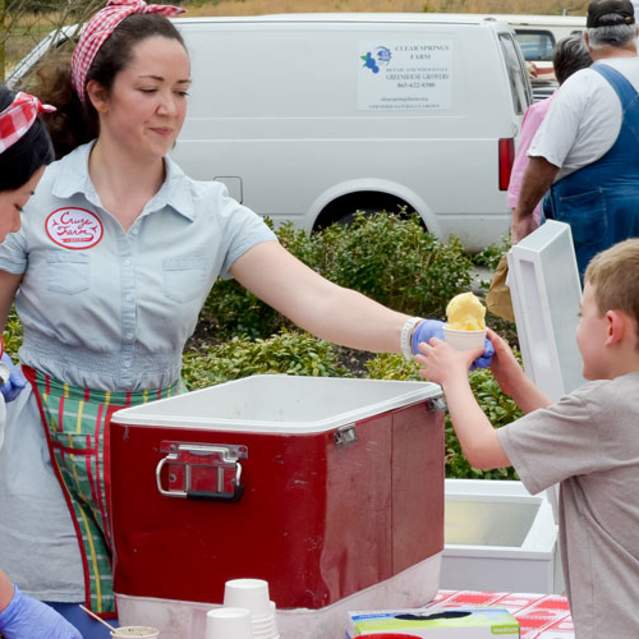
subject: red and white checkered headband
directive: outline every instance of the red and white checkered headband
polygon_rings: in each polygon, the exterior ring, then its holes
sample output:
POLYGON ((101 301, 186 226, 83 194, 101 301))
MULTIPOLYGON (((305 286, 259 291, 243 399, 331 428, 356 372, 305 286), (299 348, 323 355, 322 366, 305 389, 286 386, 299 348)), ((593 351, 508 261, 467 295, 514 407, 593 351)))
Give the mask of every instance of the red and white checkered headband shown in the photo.
POLYGON ((55 107, 43 104, 38 98, 29 94, 22 92, 18 92, 10 105, 0 113, 0 152, 1 154, 21 139, 29 130, 35 122, 39 114, 44 113, 50 113, 56 111, 55 107))
POLYGON ((147 4, 144 0, 108 0, 106 7, 97 12, 82 28, 79 41, 74 50, 71 62, 71 73, 73 86, 82 103, 86 101, 85 87, 87 74, 96 55, 104 43, 124 19, 133 14, 159 14, 169 17, 184 13, 184 9, 170 5, 147 4))

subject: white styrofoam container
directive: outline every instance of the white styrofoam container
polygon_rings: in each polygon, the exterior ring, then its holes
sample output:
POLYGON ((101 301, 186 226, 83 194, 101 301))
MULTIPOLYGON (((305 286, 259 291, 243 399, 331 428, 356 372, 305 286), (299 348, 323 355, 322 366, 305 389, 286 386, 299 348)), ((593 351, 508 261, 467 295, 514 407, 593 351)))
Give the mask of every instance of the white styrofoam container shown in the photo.
POLYGON ((551 504, 546 494, 532 496, 519 481, 463 480, 447 479, 445 483, 445 545, 440 584, 443 589, 456 589, 507 592, 526 592, 553 593, 562 592, 563 587, 558 556, 558 528, 555 521, 551 504))

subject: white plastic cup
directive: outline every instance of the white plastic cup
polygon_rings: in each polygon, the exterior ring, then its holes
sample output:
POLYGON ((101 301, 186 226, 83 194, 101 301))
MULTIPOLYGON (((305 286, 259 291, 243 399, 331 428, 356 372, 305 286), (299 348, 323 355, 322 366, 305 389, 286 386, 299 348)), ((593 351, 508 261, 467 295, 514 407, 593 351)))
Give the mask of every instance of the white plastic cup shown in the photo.
POLYGON ((476 350, 484 346, 486 335, 486 330, 460 330, 449 328, 446 323, 443 328, 445 340, 449 344, 456 349, 460 351, 469 351, 476 350))
POLYGON ((266 615, 252 615, 252 623, 253 639, 279 639, 279 634, 277 625, 276 610, 275 602, 270 601, 270 612, 266 615))
POLYGON ((268 582, 260 579, 234 579, 226 582, 224 596, 224 606, 232 607, 247 608, 251 613, 254 618, 273 615, 274 611, 270 601, 268 582))
POLYGON ((206 639, 254 639, 251 624, 251 614, 249 610, 245 608, 227 607, 216 608, 207 612, 206 639))
POLYGON ((276 623, 274 616, 268 624, 258 625, 252 622, 251 626, 253 635, 253 639, 274 639, 279 635, 276 623))
POLYGON ((157 639, 160 635, 159 629, 153 627, 143 626, 124 626, 119 628, 114 629, 111 633, 112 638, 117 639, 122 639, 126 638, 133 639, 157 639))

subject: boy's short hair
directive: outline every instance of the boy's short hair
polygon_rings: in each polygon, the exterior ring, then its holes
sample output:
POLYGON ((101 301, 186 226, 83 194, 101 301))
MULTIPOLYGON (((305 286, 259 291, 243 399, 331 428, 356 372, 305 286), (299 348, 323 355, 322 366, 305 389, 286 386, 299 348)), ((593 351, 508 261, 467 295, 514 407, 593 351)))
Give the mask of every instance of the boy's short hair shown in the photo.
POLYGON ((603 315, 609 310, 620 310, 636 321, 639 329, 639 239, 627 239, 598 254, 590 261, 585 274, 585 281, 594 288, 594 296, 599 312, 603 315))

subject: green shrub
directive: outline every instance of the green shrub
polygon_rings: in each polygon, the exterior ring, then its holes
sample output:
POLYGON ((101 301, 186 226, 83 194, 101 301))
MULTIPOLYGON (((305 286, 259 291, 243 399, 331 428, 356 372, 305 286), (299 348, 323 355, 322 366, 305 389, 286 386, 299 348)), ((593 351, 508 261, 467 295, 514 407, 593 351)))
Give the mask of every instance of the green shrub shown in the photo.
POLYGON ((256 374, 279 373, 293 375, 347 377, 349 372, 339 364, 336 352, 333 346, 306 333, 284 331, 267 339, 259 339, 255 341, 245 338, 236 338, 211 348, 205 352, 190 351, 185 353, 183 361, 183 377, 188 388, 192 390, 256 374))
POLYGON ((3 336, 4 338, 4 349, 16 362, 18 351, 22 343, 22 326, 15 312, 15 309, 12 308, 7 320, 7 322, 3 336))
MULTIPOLYGON (((206 301, 200 317, 199 332, 212 332, 221 337, 229 337, 240 335, 255 338, 265 338, 280 331, 284 327, 289 325, 288 321, 273 309, 261 301, 234 280, 219 280, 214 286, 206 301)), ((284 224, 277 229, 277 235, 281 244, 302 261, 312 267, 317 260, 316 255, 317 248, 312 237, 289 222, 284 224)), ((264 219, 269 227, 273 228, 272 220, 268 217, 264 219)))
POLYGON ((389 307, 408 314, 432 317, 444 317, 446 305, 452 296, 469 288, 472 278, 472 264, 458 239, 454 238, 444 244, 425 231, 417 213, 404 218, 383 212, 371 216, 357 214, 351 226, 332 225, 318 234, 317 242, 321 244, 319 272, 332 281, 342 286, 355 289, 389 307))
MULTIPOLYGON (((457 238, 444 243, 424 231, 419 217, 414 215, 403 218, 396 215, 381 212, 372 216, 358 215, 350 226, 333 225, 311 236, 287 223, 277 229, 278 238, 284 247, 306 264, 330 280, 342 286, 355 289, 389 307, 408 314, 443 318, 448 300, 457 293, 468 290, 472 277, 472 264, 457 238)), ((260 301, 233 280, 218 282, 211 291, 200 318, 199 332, 217 335, 221 338, 237 335, 265 338, 289 325, 286 319, 260 301)))
POLYGON ((481 251, 471 256, 472 261, 474 265, 495 270, 502 256, 507 253, 511 246, 510 237, 506 234, 499 243, 492 244, 488 246, 481 251))
POLYGON ((265 338, 279 331, 285 322, 284 318, 272 308, 262 302, 254 295, 240 285, 234 280, 219 280, 212 288, 200 315, 197 333, 212 333, 221 338, 229 338, 235 335, 240 335, 252 338, 265 338))
MULTIPOLYGON (((512 422, 522 414, 512 399, 504 395, 488 369, 472 371, 470 377, 471 386, 480 406, 494 426, 498 428, 512 422)), ((445 453, 446 477, 453 478, 514 479, 518 478, 513 468, 484 471, 472 468, 463 456, 459 442, 454 432, 449 416, 447 414, 445 424, 445 453)), ((402 356, 394 354, 380 354, 366 364, 370 377, 376 379, 411 380, 420 380, 417 364, 403 360, 402 356)))

